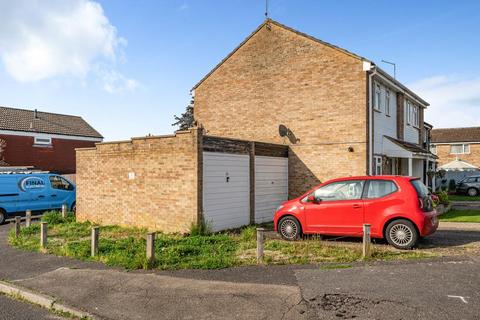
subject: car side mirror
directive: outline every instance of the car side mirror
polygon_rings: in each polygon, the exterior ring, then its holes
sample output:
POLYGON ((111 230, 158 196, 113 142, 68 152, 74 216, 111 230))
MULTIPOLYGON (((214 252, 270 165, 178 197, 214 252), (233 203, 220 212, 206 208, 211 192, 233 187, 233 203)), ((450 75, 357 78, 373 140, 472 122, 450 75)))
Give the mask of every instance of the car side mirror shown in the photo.
POLYGON ((321 200, 320 200, 314 197, 316 196, 312 195, 309 195, 307 199, 308 199, 308 203, 309 202, 316 204, 320 203, 321 200))

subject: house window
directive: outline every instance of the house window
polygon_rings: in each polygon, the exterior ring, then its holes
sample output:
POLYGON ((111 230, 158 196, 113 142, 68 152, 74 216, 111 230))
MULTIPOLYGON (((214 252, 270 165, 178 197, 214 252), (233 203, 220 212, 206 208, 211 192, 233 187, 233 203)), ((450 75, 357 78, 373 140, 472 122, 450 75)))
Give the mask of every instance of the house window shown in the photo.
POLYGON ((412 121, 414 126, 417 127, 419 127, 419 110, 418 106, 412 106, 413 112, 413 121, 412 121))
POLYGON ((34 137, 34 145, 39 146, 50 146, 52 143, 52 139, 48 137, 34 137))
POLYGON ((380 84, 376 84, 375 87, 375 97, 374 106, 375 110, 381 111, 381 89, 380 84))
POLYGON ((468 144, 452 144, 450 147, 450 154, 469 154, 470 152, 470 145, 468 144))
POLYGON ((374 175, 382 175, 382 157, 380 156, 375 156, 374 159, 374 175))
POLYGON ((436 155, 437 153, 437 146, 432 144, 430 147, 431 154, 432 153, 436 155))
POLYGON ((386 92, 385 109, 385 114, 388 116, 390 116, 390 90, 387 89, 386 92))
POLYGON ((406 107, 407 111, 406 114, 407 120, 407 124, 410 125, 411 123, 411 116, 412 112, 411 107, 411 103, 408 101, 407 100, 406 107))

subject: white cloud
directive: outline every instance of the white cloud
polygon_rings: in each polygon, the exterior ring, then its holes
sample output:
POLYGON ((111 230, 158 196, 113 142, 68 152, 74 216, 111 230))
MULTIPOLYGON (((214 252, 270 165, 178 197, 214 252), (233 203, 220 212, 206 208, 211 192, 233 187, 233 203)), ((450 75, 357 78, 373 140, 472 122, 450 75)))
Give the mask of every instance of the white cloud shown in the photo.
POLYGON ((426 121, 429 122, 437 128, 448 127, 457 127, 480 126, 480 77, 469 78, 455 75, 441 75, 419 80, 409 85, 409 87, 427 101, 431 104, 426 113, 426 121))
POLYGON ((110 93, 117 93, 122 94, 128 92, 133 92, 138 88, 139 84, 137 80, 127 78, 113 69, 105 69, 101 68, 96 71, 103 83, 103 89, 110 93))
POLYGON ((107 62, 112 65, 125 60, 123 50, 127 43, 125 39, 118 36, 116 28, 109 21, 105 15, 100 4, 91 0, 17 0, 13 1, 0 1, 0 58, 4 65, 7 72, 16 80, 20 82, 32 82, 62 76, 71 76, 79 78, 83 81, 94 65, 99 61, 107 62))

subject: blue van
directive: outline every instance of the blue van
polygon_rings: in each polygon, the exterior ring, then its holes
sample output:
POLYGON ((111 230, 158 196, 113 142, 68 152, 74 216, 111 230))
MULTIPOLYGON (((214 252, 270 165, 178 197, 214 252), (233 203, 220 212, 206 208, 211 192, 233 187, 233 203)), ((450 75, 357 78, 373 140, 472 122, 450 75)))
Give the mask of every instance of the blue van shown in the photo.
POLYGON ((26 209, 36 213, 51 210, 61 209, 62 204, 66 204, 69 210, 75 211, 76 189, 74 184, 60 175, 48 173, 16 173, 8 174, 0 174, 0 224, 4 223, 7 218, 25 214, 26 209))

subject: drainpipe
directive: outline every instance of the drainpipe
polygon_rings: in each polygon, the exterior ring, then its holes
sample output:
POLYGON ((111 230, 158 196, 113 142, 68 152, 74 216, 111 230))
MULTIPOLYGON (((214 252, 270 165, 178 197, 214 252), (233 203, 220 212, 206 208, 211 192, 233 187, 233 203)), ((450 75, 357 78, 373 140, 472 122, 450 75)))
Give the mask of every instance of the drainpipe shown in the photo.
POLYGON ((368 84, 369 93, 368 91, 369 97, 369 143, 369 162, 368 175, 372 175, 373 173, 373 97, 372 90, 373 92, 372 82, 373 76, 377 74, 377 70, 375 65, 372 64, 372 65, 369 71, 371 72, 369 75, 369 86, 368 84), (370 71, 373 69, 373 72, 370 71))

